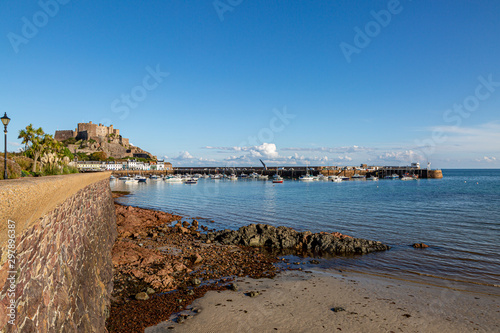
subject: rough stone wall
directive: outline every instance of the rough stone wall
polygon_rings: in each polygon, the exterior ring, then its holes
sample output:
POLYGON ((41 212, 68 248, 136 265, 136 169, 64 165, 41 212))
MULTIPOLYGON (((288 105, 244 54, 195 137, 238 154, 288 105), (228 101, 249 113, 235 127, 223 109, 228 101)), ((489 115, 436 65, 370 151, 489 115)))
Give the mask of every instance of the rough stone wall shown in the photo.
POLYGON ((6 282, 11 269, 5 261, 0 270, 0 332, 106 332, 105 325, 112 288, 112 272, 111 251, 116 235, 116 217, 108 178, 90 184, 76 192, 16 236, 16 262, 15 273, 16 279, 15 296, 11 297, 7 294, 10 284, 6 282), (14 325, 8 324, 8 305, 11 299, 15 299, 16 315, 14 325))
POLYGON ((96 135, 100 137, 104 137, 109 134, 109 130, 108 127, 104 126, 103 127, 100 123, 97 127, 96 125, 96 135))
POLYGON ((95 137, 97 134, 97 130, 96 132, 97 126, 97 125, 90 122, 88 123, 78 123, 78 132, 82 132, 86 131, 88 135, 88 138, 95 137))
POLYGON ((74 131, 70 130, 57 130, 54 136, 55 140, 62 141, 66 140, 70 138, 76 137, 76 133, 74 131))

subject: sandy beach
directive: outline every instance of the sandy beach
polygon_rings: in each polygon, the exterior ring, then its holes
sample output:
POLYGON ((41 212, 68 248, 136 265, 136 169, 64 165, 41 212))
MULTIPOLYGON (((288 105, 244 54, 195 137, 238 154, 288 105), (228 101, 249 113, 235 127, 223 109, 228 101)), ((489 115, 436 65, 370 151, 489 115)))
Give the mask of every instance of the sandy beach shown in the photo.
POLYGON ((178 318, 146 329, 145 333, 176 332, 385 332, 500 332, 500 297, 487 293, 462 291, 419 283, 349 272, 334 274, 318 270, 308 273, 297 271, 286 271, 281 273, 274 279, 257 279, 245 278, 236 280, 238 291, 210 291, 202 298, 195 301, 190 308, 200 313, 184 317, 181 324, 177 323, 178 318), (259 295, 251 297, 249 292, 258 291, 259 295))

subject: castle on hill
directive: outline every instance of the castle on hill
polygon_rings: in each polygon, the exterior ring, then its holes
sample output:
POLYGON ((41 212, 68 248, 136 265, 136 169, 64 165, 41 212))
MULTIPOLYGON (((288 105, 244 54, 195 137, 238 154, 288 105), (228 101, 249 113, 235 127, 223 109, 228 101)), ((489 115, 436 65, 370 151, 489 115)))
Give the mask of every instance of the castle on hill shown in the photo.
POLYGON ((129 146, 129 139, 121 137, 119 133, 119 129, 113 128, 113 125, 107 126, 100 124, 93 124, 91 120, 87 123, 78 123, 76 130, 56 130, 54 138, 59 141, 63 141, 71 138, 75 138, 77 140, 87 140, 94 139, 94 140, 106 138, 116 140, 123 146, 129 146))

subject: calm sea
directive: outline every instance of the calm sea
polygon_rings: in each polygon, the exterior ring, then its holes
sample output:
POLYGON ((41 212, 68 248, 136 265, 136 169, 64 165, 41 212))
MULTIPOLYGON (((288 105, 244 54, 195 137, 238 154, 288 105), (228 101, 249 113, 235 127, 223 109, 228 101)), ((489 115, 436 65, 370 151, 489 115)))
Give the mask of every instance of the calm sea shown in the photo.
POLYGON ((274 184, 270 181, 244 180, 233 181, 200 179, 197 185, 175 184, 150 180, 145 184, 127 184, 119 180, 111 181, 112 190, 130 190, 134 195, 118 198, 119 203, 176 213, 187 218, 194 218, 214 229, 235 229, 251 223, 265 223, 277 226, 283 225, 300 230, 339 232, 356 237, 378 240, 391 246, 391 250, 362 256, 342 257, 320 260, 323 268, 339 268, 372 272, 413 279, 428 278, 438 280, 446 284, 452 281, 473 285, 500 287, 500 170, 443 170, 444 179, 421 179, 416 181, 382 180, 376 182, 363 180, 340 182, 342 183, 286 181, 282 184, 274 184), (414 249, 411 245, 417 242, 423 242, 431 246, 426 249, 414 249))

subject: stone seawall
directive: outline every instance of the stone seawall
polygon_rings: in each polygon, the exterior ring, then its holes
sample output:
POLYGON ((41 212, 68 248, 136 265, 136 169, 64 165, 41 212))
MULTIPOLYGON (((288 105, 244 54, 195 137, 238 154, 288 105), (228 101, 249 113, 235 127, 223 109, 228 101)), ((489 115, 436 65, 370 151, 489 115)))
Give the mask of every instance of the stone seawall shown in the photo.
POLYGON ((0 314, 0 332, 105 332, 105 320, 108 313, 109 301, 112 290, 112 270, 111 251, 116 235, 116 216, 108 178, 110 173, 98 173, 48 177, 1 182, 0 187, 1 205, 6 206, 0 212, 1 223, 0 314), (15 251, 9 258, 9 244, 12 249, 11 230, 15 230, 15 251))

